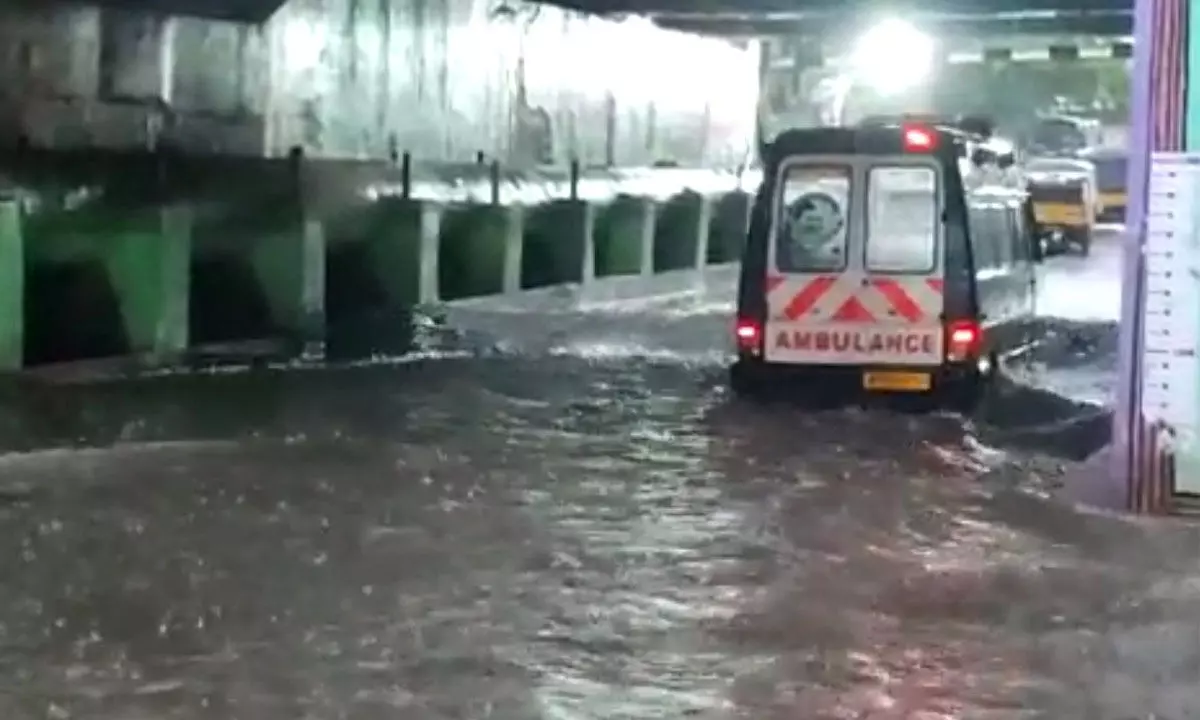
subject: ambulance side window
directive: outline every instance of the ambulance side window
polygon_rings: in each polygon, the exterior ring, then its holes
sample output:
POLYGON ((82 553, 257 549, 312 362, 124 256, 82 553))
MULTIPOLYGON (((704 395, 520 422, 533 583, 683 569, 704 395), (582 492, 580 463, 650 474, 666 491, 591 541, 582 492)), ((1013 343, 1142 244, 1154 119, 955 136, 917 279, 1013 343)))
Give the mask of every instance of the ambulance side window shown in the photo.
POLYGON ((972 248, 976 271, 995 269, 998 263, 996 248, 996 239, 993 226, 986 207, 973 203, 969 209, 969 220, 971 231, 972 248))
POLYGON ((850 166, 799 164, 789 168, 779 184, 779 211, 774 230, 774 258, 776 267, 783 273, 839 272, 846 266, 851 176, 850 166))
POLYGON ((1008 206, 1008 212, 1012 231, 1010 241, 1012 245, 1012 254, 1015 261, 1020 264, 1028 264, 1032 262, 1032 247, 1026 236, 1026 231, 1023 216, 1023 208, 1019 203, 1008 206))
POLYGON ((1011 216, 1006 205, 995 204, 989 212, 991 216, 996 235, 997 267, 1006 269, 1012 266, 1015 261, 1014 250, 1011 238, 1014 231, 1011 221, 1011 216))

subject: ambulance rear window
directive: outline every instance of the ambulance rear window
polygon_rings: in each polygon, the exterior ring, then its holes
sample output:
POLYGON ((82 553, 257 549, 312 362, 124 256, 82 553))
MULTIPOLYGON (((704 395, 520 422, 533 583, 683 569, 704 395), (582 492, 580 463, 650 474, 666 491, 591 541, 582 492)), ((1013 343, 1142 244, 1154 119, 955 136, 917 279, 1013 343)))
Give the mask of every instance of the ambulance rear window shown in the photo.
POLYGON ((868 213, 866 233, 866 267, 871 272, 928 274, 936 269, 939 214, 936 172, 931 167, 911 166, 877 166, 870 169, 868 176, 868 213))
POLYGON ((779 185, 780 201, 775 230, 775 266, 784 273, 837 272, 846 266, 851 171, 849 166, 797 164, 786 169, 779 185))

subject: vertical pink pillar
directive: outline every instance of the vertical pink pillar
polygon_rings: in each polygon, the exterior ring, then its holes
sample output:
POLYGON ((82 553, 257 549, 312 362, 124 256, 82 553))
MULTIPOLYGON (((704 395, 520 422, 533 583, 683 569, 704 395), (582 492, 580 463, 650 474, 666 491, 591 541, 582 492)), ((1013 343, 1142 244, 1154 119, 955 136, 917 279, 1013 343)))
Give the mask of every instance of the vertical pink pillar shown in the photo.
POLYGON ((1140 424, 1141 288, 1141 260, 1148 190, 1155 100, 1152 81, 1154 4, 1165 0, 1135 0, 1131 112, 1127 191, 1128 199, 1122 273, 1122 293, 1117 392, 1109 482, 1114 485, 1113 490, 1124 494, 1130 507, 1134 504, 1136 445, 1140 424))

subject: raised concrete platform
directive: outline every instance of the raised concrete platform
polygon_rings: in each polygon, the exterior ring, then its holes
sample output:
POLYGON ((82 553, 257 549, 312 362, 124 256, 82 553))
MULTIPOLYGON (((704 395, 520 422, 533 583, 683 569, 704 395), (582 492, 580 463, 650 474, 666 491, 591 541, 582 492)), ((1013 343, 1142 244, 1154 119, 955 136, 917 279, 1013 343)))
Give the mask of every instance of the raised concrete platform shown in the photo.
POLYGON ((65 158, 60 154, 8 163, 11 180, 0 206, 0 368, 9 371, 103 357, 126 357, 139 367, 174 364, 208 347, 241 347, 252 340, 278 357, 322 350, 333 326, 358 323, 366 333, 376 332, 365 318, 394 317, 415 308, 529 294, 559 302, 565 297, 622 300, 687 291, 709 268, 737 261, 747 227, 751 198, 734 175, 680 170, 648 171, 606 172, 600 177, 575 176, 564 183, 540 182, 541 196, 528 192, 536 183, 503 177, 494 166, 484 199, 471 182, 444 183, 412 181, 410 170, 387 164, 180 158, 164 156, 65 158))

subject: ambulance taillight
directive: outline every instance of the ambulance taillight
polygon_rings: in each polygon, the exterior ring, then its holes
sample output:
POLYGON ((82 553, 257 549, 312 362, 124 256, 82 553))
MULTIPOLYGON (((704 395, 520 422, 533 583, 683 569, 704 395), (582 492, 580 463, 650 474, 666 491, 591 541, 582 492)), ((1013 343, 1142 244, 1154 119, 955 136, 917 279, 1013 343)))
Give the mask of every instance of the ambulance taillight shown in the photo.
POLYGON ((761 345, 761 326, 759 323, 749 319, 739 318, 735 327, 735 337, 739 350, 751 352, 758 352, 761 345))
POLYGON ((937 136, 931 129, 921 126, 907 125, 902 128, 904 149, 908 152, 929 152, 935 149, 937 136))
POLYGON ((983 332, 979 323, 972 320, 960 320, 949 323, 946 327, 946 357, 949 362, 959 362, 971 360, 978 357, 983 338, 983 332))

